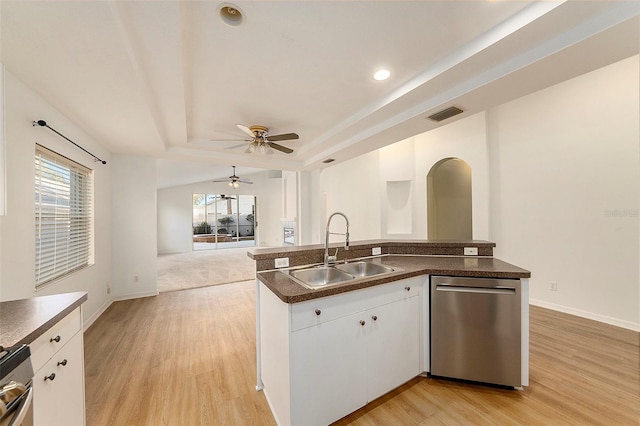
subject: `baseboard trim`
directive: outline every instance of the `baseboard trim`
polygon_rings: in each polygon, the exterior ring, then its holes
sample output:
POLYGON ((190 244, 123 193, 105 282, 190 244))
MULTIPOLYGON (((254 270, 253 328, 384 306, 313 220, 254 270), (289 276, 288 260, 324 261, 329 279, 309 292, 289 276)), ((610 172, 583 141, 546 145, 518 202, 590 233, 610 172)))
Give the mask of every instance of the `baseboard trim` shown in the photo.
POLYGON ((120 301, 140 298, 157 296, 160 293, 156 290, 152 291, 126 294, 122 295, 114 296, 114 301, 120 301))
POLYGON ((569 307, 531 298, 529 301, 531 305, 537 306, 565 313, 600 322, 634 331, 640 332, 640 323, 636 323, 593 313, 569 307))

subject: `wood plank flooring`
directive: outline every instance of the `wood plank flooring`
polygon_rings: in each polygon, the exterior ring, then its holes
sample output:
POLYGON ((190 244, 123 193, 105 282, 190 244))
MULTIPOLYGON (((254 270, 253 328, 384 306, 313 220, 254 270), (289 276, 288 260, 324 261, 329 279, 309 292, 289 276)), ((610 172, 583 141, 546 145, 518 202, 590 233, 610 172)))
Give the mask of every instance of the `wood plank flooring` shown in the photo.
MULTIPOLYGON (((255 337, 254 282, 250 281, 160 294, 154 297, 114 303, 85 334, 85 361, 87 425, 275 425, 263 392, 255 392, 255 337)), ((530 363, 531 385, 522 391, 503 389, 439 379, 417 378, 336 423, 340 425, 421 425, 426 424, 461 425, 477 424, 586 425, 640 425, 640 334, 600 323, 532 306, 531 311, 530 363)))

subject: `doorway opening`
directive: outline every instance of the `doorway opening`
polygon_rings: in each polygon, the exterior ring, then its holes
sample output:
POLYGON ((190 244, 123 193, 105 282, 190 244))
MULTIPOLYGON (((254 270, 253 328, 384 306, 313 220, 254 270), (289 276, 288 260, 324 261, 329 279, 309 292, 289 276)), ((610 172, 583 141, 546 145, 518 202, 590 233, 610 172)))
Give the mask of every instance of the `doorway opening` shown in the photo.
POLYGON ((193 250, 204 250, 255 246, 255 223, 256 197, 252 195, 233 195, 193 193, 193 250))
POLYGON ((458 158, 446 158, 434 164, 427 176, 427 224, 428 240, 472 240, 472 184, 471 167, 464 161, 458 158))

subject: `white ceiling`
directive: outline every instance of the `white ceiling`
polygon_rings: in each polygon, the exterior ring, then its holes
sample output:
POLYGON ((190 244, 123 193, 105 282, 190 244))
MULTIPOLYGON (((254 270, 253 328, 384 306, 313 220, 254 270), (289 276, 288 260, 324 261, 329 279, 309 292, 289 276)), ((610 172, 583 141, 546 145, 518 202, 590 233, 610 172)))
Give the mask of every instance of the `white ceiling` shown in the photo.
POLYGON ((535 2, 510 1, 233 1, 246 17, 242 25, 232 28, 219 17, 220 1, 18 1, 0 0, 2 61, 6 68, 114 153, 158 157, 158 186, 164 187, 228 176, 235 164, 239 175, 266 169, 309 170, 323 166, 323 159, 334 158, 340 162, 638 53, 640 1, 535 2), (295 149, 294 154, 246 155, 243 148, 227 149, 239 142, 216 142, 211 139, 245 138, 234 124, 267 126, 271 134, 296 132, 301 139, 278 143, 295 149), (425 117, 454 104, 466 112, 438 125, 425 117), (379 67, 389 68, 392 76, 385 82, 373 81, 372 74, 379 67))

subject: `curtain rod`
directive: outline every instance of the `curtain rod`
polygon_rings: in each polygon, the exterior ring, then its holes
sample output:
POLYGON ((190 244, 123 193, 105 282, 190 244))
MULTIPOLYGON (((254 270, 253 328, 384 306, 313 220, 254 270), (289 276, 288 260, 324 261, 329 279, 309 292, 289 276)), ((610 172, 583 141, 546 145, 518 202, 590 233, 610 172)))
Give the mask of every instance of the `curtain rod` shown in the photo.
POLYGON ((34 121, 32 122, 32 126, 41 126, 49 128, 51 130, 57 134, 85 152, 94 158, 94 161, 100 162, 100 163, 104 164, 108 163, 104 160, 102 160, 82 147, 71 140, 54 129, 50 126, 43 120, 37 120, 39 121, 34 121))

